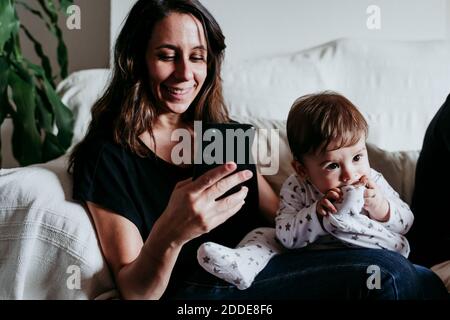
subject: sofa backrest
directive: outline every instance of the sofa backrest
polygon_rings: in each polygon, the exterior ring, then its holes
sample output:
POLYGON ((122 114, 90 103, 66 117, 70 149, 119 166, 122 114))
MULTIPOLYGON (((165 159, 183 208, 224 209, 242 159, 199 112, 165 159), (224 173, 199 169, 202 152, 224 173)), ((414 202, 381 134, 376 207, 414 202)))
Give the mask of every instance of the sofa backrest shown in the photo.
POLYGON ((394 151, 403 150, 420 150, 425 131, 430 121, 447 96, 450 92, 450 42, 440 41, 407 42, 401 41, 340 39, 308 50, 287 55, 264 59, 251 60, 226 66, 223 73, 225 97, 232 114, 273 119, 286 119, 289 109, 297 97, 309 93, 326 90, 334 90, 348 97, 363 113, 369 124, 369 141, 386 150, 394 151))

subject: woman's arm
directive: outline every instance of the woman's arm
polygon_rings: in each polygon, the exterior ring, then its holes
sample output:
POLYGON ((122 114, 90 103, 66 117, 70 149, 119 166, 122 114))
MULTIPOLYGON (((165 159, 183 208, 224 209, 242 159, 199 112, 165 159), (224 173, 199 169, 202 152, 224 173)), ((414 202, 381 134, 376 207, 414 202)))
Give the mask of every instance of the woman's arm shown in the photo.
POLYGON ((258 184, 259 198, 259 207, 260 211, 269 222, 273 225, 275 224, 275 218, 279 205, 279 198, 265 179, 261 174, 257 173, 258 184))
POLYGON ((129 220, 119 215, 88 202, 88 206, 94 221, 103 253, 112 271, 121 295, 123 299, 159 299, 166 289, 171 274, 181 248, 181 246, 171 242, 169 236, 163 234, 158 226, 158 221, 155 225, 144 245, 142 238, 136 226, 129 220))

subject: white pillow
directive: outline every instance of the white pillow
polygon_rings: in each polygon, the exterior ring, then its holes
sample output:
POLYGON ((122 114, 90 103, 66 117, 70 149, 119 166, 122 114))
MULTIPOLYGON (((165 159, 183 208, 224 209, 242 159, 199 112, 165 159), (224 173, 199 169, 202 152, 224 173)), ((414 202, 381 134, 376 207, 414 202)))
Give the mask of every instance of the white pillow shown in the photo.
POLYGON ((105 90, 111 75, 110 69, 93 69, 89 70, 84 70, 73 73, 59 84, 57 88, 57 92, 61 96, 63 101, 73 113, 75 121, 74 126, 74 136, 72 142, 72 146, 75 145, 82 140, 88 128, 91 118, 91 110, 93 105, 101 96, 105 90))
POLYGON ((292 104, 299 96, 325 90, 338 91, 350 99, 364 115, 370 126, 368 141, 386 150, 392 151, 420 149, 426 128, 434 115, 445 100, 450 90, 450 41, 409 41, 341 39, 302 51, 268 58, 252 59, 227 65, 224 69, 223 74, 225 99, 232 113, 244 116, 285 120, 292 104))

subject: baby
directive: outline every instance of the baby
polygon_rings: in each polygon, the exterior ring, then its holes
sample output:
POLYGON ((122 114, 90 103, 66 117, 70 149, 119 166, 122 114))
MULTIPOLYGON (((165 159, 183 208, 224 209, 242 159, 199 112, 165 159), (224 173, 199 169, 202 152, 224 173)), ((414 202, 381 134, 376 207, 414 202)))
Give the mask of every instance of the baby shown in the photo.
POLYGON ((292 165, 296 173, 287 178, 280 191, 280 205, 277 213, 275 229, 269 228, 261 228, 251 231, 234 250, 211 242, 203 244, 198 251, 198 261, 205 270, 243 290, 249 287, 257 275, 267 264, 272 257, 290 248, 304 248, 315 249, 347 246, 393 250, 407 257, 410 250, 408 241, 404 236, 411 226, 414 218, 410 209, 399 197, 398 193, 393 190, 381 174, 370 168, 366 145, 368 126, 363 116, 351 102, 341 95, 331 92, 326 92, 300 97, 292 107, 287 120, 287 135, 291 151, 294 157, 292 165))

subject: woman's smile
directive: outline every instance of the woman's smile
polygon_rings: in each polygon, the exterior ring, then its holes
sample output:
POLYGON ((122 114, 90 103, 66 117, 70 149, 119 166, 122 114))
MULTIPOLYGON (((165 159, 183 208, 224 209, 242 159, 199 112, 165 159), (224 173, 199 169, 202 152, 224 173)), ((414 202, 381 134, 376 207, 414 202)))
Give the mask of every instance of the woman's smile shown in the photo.
POLYGON ((186 99, 188 99, 193 92, 194 92, 195 86, 195 85, 184 87, 171 86, 164 84, 161 85, 161 86, 165 94, 165 98, 168 100, 176 101, 181 102, 186 99))

